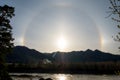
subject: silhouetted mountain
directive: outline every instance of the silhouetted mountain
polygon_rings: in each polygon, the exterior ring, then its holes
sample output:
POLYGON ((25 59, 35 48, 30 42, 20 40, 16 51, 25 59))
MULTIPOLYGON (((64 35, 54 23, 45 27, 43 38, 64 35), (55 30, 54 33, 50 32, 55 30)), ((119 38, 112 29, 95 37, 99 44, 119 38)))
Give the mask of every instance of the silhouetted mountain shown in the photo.
POLYGON ((98 50, 93 51, 88 49, 89 50, 83 51, 79 51, 65 52, 61 52, 45 53, 41 53, 33 49, 30 49, 26 47, 22 46, 16 46, 15 48, 14 46, 13 53, 7 55, 7 62, 12 63, 31 63, 29 64, 34 63, 40 63, 42 60, 47 59, 53 62, 58 63, 72 63, 87 62, 98 62, 113 61, 120 61, 120 55, 115 55, 108 53, 102 52, 98 50))
POLYGON ((54 56, 55 62, 56 62, 59 63, 57 62, 64 63, 72 63, 87 62, 98 62, 113 61, 120 61, 120 55, 114 55, 109 53, 105 53, 98 50, 93 51, 88 49, 89 50, 83 51, 73 51, 71 52, 65 53, 57 52, 52 54, 56 54, 54 56))
POLYGON ((52 58, 48 56, 33 49, 30 49, 24 46, 16 46, 15 48, 14 46, 13 52, 7 55, 7 62, 12 63, 31 63, 29 64, 34 63, 38 63, 42 61, 40 60, 47 59, 52 60, 52 58))

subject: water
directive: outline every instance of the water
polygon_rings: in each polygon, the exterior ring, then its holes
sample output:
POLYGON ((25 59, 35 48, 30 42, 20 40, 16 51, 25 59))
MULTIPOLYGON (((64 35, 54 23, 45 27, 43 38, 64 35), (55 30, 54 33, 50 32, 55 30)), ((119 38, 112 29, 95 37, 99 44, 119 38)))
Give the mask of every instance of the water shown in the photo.
POLYGON ((120 80, 120 75, 87 75, 73 74, 75 75, 67 74, 44 74, 30 73, 29 74, 25 73, 19 73, 21 74, 17 73, 12 73, 9 75, 12 75, 13 80, 39 80, 41 78, 46 78, 44 79, 49 78, 50 78, 54 80, 120 80), (24 75, 25 76, 20 76, 20 75, 24 75))

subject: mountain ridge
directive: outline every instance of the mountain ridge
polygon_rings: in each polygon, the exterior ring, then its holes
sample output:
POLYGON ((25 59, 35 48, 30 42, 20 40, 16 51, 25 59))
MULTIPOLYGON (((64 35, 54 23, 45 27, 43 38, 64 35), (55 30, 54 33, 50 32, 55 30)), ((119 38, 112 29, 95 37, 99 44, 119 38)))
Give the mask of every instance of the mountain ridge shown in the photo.
POLYGON ((97 49, 93 51, 93 50, 88 49, 85 51, 79 51, 63 52, 59 52, 59 51, 51 53, 42 53, 34 49, 29 49, 28 47, 22 46, 16 46, 13 48, 13 52, 7 55, 6 59, 8 63, 24 63, 28 64, 32 63, 37 64, 42 62, 40 61, 43 61, 45 59, 52 61, 50 62, 59 63, 72 63, 87 62, 98 62, 113 61, 120 61, 120 55, 110 54, 112 53, 103 52, 99 50, 97 50, 97 49))

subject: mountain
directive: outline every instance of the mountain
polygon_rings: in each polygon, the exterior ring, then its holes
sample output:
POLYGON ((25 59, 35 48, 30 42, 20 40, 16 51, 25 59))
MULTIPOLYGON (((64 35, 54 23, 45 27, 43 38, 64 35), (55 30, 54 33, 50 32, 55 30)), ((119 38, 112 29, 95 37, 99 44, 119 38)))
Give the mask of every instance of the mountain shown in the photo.
POLYGON ((59 63, 57 62, 64 63, 72 63, 87 62, 98 62, 113 61, 120 61, 120 55, 115 55, 108 53, 102 52, 98 50, 93 51, 88 49, 89 50, 83 51, 74 51, 66 53, 63 53, 59 52, 53 53, 54 55, 55 62, 56 62, 59 63))
POLYGON ((108 53, 103 52, 98 50, 93 51, 89 49, 85 51, 80 51, 64 52, 60 52, 46 53, 42 53, 37 51, 33 49, 30 49, 24 46, 16 46, 15 48, 14 46, 13 52, 9 54, 8 54, 6 58, 7 62, 12 63, 31 63, 29 64, 34 63, 39 63, 44 60, 46 59, 55 63, 72 63, 87 62, 98 62, 113 61, 120 61, 120 55, 115 55, 108 53))
POLYGON ((33 49, 30 49, 24 46, 16 46, 15 48, 14 46, 13 52, 8 54, 6 58, 7 62, 10 63, 38 63, 45 59, 48 59, 52 61, 52 58, 48 56, 33 49))

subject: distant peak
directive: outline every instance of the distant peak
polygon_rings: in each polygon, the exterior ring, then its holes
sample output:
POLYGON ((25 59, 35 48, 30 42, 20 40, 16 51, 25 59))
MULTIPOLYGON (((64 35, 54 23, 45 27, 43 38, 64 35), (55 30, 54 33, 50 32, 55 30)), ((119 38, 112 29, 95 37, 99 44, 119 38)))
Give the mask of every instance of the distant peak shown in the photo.
POLYGON ((21 46, 19 45, 14 47, 21 47, 28 48, 25 46, 21 46))
POLYGON ((102 52, 100 50, 96 49, 95 52, 102 52))
POLYGON ((85 51, 90 52, 93 50, 88 49, 85 51))

